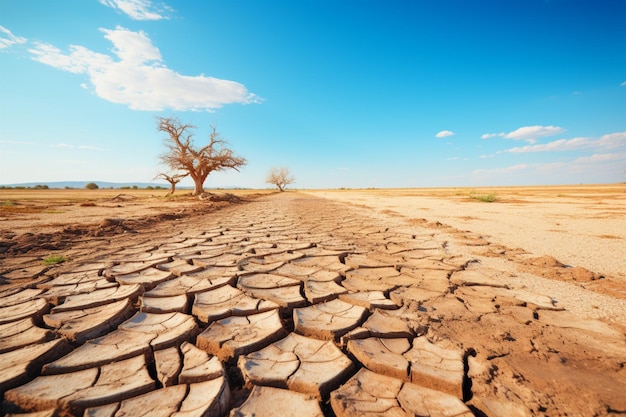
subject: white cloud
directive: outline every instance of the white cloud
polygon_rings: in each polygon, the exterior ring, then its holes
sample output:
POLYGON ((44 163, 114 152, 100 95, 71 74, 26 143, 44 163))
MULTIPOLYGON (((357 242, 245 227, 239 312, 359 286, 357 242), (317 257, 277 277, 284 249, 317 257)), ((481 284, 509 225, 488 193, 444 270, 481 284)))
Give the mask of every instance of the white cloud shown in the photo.
POLYGON ((112 50, 121 60, 127 64, 136 65, 152 62, 158 63, 162 58, 159 49, 153 45, 151 41, 144 31, 135 32, 122 28, 118 26, 115 30, 103 29, 99 29, 105 34, 104 37, 110 41, 115 46, 112 50))
POLYGON ((626 152, 624 153, 613 153, 595 154, 588 157, 580 157, 573 161, 574 164, 585 164, 602 162, 618 160, 626 159, 626 152))
POLYGON ((626 145, 626 132, 615 132, 617 133, 608 134, 601 136, 594 144, 596 147, 604 149, 615 149, 626 145))
POLYGON ((523 140, 534 144, 538 138, 556 135, 565 132, 565 129, 557 126, 545 126, 535 125, 533 126, 524 126, 508 133, 486 133, 481 136, 482 139, 486 139, 496 137, 502 137, 506 139, 523 140))
POLYGON ((156 20, 167 19, 166 12, 171 10, 171 8, 163 4, 160 8, 152 4, 152 0, 99 0, 100 3, 104 5, 120 11, 128 15, 132 20, 156 20))
POLYGON ((537 125, 531 126, 521 127, 515 130, 504 135, 504 138, 516 140, 535 140, 540 137, 553 136, 564 132, 565 130, 560 127, 554 126, 542 126, 537 125))
POLYGON ((26 38, 13 35, 11 31, 3 26, 0 26, 0 49, 8 48, 15 44, 23 44, 28 41, 26 38))
POLYGON ((37 43, 30 51, 33 55, 33 59, 61 70, 81 74, 87 74, 97 96, 114 103, 129 105, 130 109, 157 111, 165 109, 182 110, 211 110, 232 103, 253 103, 262 101, 255 95, 248 92, 245 86, 237 82, 199 75, 195 76, 182 75, 166 67, 162 62, 160 51, 143 31, 135 32, 118 26, 115 30, 101 29, 105 38, 111 41, 115 47, 111 50, 119 60, 115 60, 114 56, 94 52, 82 46, 71 45, 67 55, 51 44, 37 43))
POLYGON ((589 138, 582 138, 566 139, 562 139, 551 142, 545 144, 533 145, 512 148, 504 151, 510 153, 527 153, 534 152, 557 151, 565 151, 579 149, 589 146, 589 138))
POLYGON ((618 132, 616 133, 608 134, 596 139, 585 137, 581 137, 570 139, 562 139, 543 144, 523 146, 509 149, 503 152, 514 153, 549 152, 568 151, 593 148, 598 149, 615 149, 626 145, 626 132, 618 132))
POLYGON ((435 135, 437 139, 438 138, 442 138, 451 136, 455 135, 455 133, 451 131, 447 130, 442 130, 435 135))
POLYGON ((500 136, 501 137, 505 135, 504 133, 489 133, 487 134, 483 134, 481 137, 481 139, 487 139, 500 136))
POLYGON ((621 83, 620 86, 626 86, 626 81, 625 81, 621 83))
POLYGON ((56 148, 74 149, 87 150, 103 151, 105 149, 99 147, 84 145, 80 145, 78 146, 70 144, 62 143, 57 143, 59 144, 54 144, 48 145, 49 147, 56 148))

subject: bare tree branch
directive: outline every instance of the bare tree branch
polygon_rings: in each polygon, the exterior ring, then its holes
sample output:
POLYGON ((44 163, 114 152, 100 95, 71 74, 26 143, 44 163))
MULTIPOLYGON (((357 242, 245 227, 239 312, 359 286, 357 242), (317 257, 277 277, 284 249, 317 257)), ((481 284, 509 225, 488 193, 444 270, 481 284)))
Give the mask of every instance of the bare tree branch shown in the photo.
POLYGON ((266 182, 274 185, 278 188, 280 192, 283 192, 286 186, 295 182, 295 178, 291 174, 289 168, 285 167, 279 168, 273 168, 270 170, 266 179, 266 182))
POLYGON ((222 139, 217 131, 216 126, 212 125, 208 144, 198 149, 194 147, 193 139, 195 126, 190 124, 183 124, 177 117, 158 117, 158 130, 169 135, 165 140, 166 151, 160 158, 162 163, 175 171, 181 171, 189 175, 194 180, 194 195, 198 195, 204 192, 203 184, 210 173, 230 169, 238 170, 247 163, 246 159, 234 155, 232 150, 226 147, 227 142, 222 139))
POLYGON ((170 174, 165 173, 162 172, 156 175, 154 179, 160 178, 164 179, 169 182, 171 187, 169 193, 168 191, 167 196, 171 195, 175 193, 176 184, 177 184, 184 178, 189 175, 188 173, 170 174))

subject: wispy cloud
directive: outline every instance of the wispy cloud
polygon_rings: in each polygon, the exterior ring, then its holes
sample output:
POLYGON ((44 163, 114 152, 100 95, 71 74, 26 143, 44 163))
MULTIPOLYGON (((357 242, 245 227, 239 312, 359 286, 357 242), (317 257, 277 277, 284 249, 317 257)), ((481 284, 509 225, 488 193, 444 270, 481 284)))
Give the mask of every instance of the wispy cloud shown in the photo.
POLYGON ((162 3, 158 6, 154 5, 151 0, 99 0, 100 3, 104 5, 120 11, 128 15, 132 20, 159 20, 169 18, 165 15, 173 10, 170 7, 162 3))
POLYGON ((481 139, 487 139, 500 136, 504 136, 506 134, 502 133, 486 133, 481 136, 481 139))
POLYGON ((557 151, 565 151, 579 149, 589 146, 589 139, 581 137, 582 138, 566 139, 562 139, 550 142, 545 144, 531 145, 520 147, 516 147, 503 151, 510 153, 527 153, 534 152, 557 151))
POLYGON ((451 136, 455 135, 455 133, 449 130, 442 130, 435 135, 436 138, 442 138, 451 136))
POLYGON ((78 149, 87 150, 102 151, 106 149, 102 148, 93 146, 80 145, 82 146, 78 146, 78 149))
POLYGON ((99 29, 104 33, 104 37, 114 44, 112 51, 118 58, 92 51, 82 46, 71 45, 67 55, 56 47, 45 43, 37 43, 34 48, 29 49, 34 60, 64 71, 80 74, 87 74, 97 96, 111 102, 128 105, 131 109, 140 110, 159 111, 164 109, 183 110, 211 110, 232 103, 250 103, 261 102, 260 98, 248 91, 245 86, 237 82, 199 75, 195 76, 182 75, 166 67, 162 62, 160 51, 143 31, 135 32, 118 26, 115 30, 99 29))
POLYGON ((498 175, 504 175, 518 172, 527 169, 531 166, 527 164, 518 164, 511 166, 502 168, 486 169, 475 169, 473 172, 474 175, 484 176, 497 174, 498 175))
POLYGON ((3 26, 0 26, 0 49, 8 48, 15 44, 23 44, 27 42, 27 38, 22 37, 14 35, 11 31, 3 26))
POLYGON ((59 143, 55 144, 47 145, 50 147, 55 148, 74 149, 87 150, 102 151, 106 149, 98 147, 93 146, 83 145, 78 145, 78 146, 70 144, 62 143, 59 143))
POLYGON ((497 137, 501 137, 507 139, 528 141, 531 144, 536 142, 538 138, 552 136, 565 132, 565 129, 557 126, 547 126, 535 125, 533 126, 527 126, 521 127, 513 131, 506 133, 486 133, 481 136, 482 139, 487 139, 497 137))
POLYGON ((626 132, 618 132, 605 135, 597 139, 585 137, 581 137, 570 139, 562 139, 543 144, 530 145, 521 147, 517 147, 509 149, 503 152, 514 153, 551 152, 562 151, 568 151, 593 148, 598 149, 615 149, 626 146, 626 132))
POLYGON ((582 163, 586 164, 611 161, 622 160, 626 159, 626 152, 621 153, 612 153, 596 154, 586 157, 580 157, 572 162, 576 164, 582 163))

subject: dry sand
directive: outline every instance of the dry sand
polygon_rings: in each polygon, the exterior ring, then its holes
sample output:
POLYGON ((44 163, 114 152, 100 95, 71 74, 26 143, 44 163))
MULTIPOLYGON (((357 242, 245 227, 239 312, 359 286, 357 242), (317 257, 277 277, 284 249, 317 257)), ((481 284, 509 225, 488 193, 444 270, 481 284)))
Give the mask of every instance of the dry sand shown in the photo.
POLYGON ((266 196, 218 195, 203 201, 186 196, 168 199, 138 190, 119 195, 113 191, 0 190, 0 280, 0 389, 4 412, 45 411, 54 406, 59 415, 82 415, 88 405, 107 404, 97 412, 135 415, 147 405, 165 410, 196 399, 194 393, 214 385, 214 397, 203 395, 202 406, 211 415, 262 413, 266 404, 280 403, 298 410, 288 415, 354 417, 388 399, 411 415, 441 415, 453 401, 462 416, 609 416, 625 413, 626 283, 623 264, 625 197, 623 185, 589 187, 411 190, 322 191, 275 193, 266 196), (412 398, 426 388, 439 408, 423 411, 418 401, 402 402, 407 393, 391 387, 407 386, 412 398), (189 361, 205 373, 173 382, 173 375, 184 375, 189 361), (469 196, 496 193, 497 201, 482 204, 469 196), (91 374, 124 376, 111 383, 89 379, 91 374), (284 357, 309 351, 326 352, 285 362, 284 357), (67 258, 63 264, 45 265, 51 254, 67 258), (297 404, 310 397, 310 411, 304 414, 297 404), (158 346, 145 345, 158 327, 158 346), (155 389, 155 376, 163 385, 168 387, 155 389))
POLYGON ((626 184, 614 185, 541 187, 515 187, 482 189, 415 189, 315 191, 309 193, 314 195, 348 203, 370 207, 384 214, 397 215, 407 219, 424 219, 449 225, 457 229, 471 231, 510 248, 521 248, 534 256, 549 255, 568 265, 584 267, 593 271, 626 279, 626 184), (470 197, 470 193, 479 196, 494 193, 497 201, 486 204, 470 197))
POLYGON ((481 265, 494 271, 502 281, 513 288, 526 289, 549 296, 558 301, 560 306, 582 317, 603 319, 618 323, 626 323, 626 185, 538 187, 515 187, 483 189, 409 189, 308 191, 309 194, 345 203, 377 215, 389 222, 392 218, 403 228, 414 224, 448 228, 452 231, 468 231, 489 242, 491 248, 500 247, 498 253, 483 253, 466 246, 451 248, 480 261, 481 265), (496 201, 488 203, 469 197, 495 194, 496 201), (564 263, 557 274, 553 267, 564 263))

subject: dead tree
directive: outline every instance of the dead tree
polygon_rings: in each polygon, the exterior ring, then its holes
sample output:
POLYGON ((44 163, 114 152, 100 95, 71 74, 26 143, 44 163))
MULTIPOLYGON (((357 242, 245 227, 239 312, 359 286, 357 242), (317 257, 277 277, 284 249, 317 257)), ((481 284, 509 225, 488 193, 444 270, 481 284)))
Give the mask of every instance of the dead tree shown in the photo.
POLYGON ((268 174, 266 182, 272 184, 276 186, 280 192, 283 192, 286 186, 295 182, 295 178, 291 174, 289 168, 285 167, 279 168, 272 168, 268 174))
POLYGON ((166 196, 173 195, 175 192, 176 184, 177 184, 184 178, 190 174, 187 173, 175 174, 159 173, 155 178, 155 179, 160 178, 164 179, 168 182, 169 182, 171 187, 169 191, 166 195, 166 196))
POLYGON ((232 150, 226 147, 226 142, 220 138, 215 126, 211 126, 211 131, 208 144, 200 148, 195 147, 193 141, 195 126, 188 124, 183 124, 177 117, 158 117, 158 130, 169 135, 164 141, 168 151, 160 157, 162 162, 174 171, 180 171, 190 176, 194 182, 194 195, 201 195, 204 191, 204 183, 209 174, 215 171, 222 171, 228 169, 234 169, 239 171, 239 167, 244 166, 247 162, 245 158, 235 156, 232 150))

